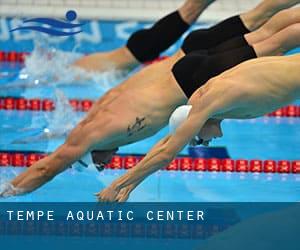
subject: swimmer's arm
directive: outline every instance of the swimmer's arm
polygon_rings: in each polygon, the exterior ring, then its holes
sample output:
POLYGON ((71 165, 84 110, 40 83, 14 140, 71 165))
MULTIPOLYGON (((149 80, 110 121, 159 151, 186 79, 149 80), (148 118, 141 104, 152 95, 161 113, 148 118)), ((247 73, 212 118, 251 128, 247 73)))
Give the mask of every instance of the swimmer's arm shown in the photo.
POLYGON ((82 140, 82 143, 78 143, 74 144, 66 143, 61 146, 54 152, 50 155, 42 159, 34 164, 14 179, 9 183, 13 186, 13 190, 11 190, 11 193, 0 193, 0 197, 3 196, 9 196, 26 194, 35 190, 51 180, 57 175, 65 170, 73 163, 85 153, 88 148, 87 140, 82 140))
POLYGON ((110 187, 98 194, 100 200, 105 201, 114 201, 116 197, 118 192, 123 188, 133 184, 135 187, 151 174, 168 165, 184 147, 191 139, 195 137, 208 119, 210 115, 209 110, 205 111, 198 112, 192 109, 190 114, 187 120, 179 127, 174 135, 170 135, 166 137, 162 140, 147 154, 143 160, 121 177, 112 183, 110 187))

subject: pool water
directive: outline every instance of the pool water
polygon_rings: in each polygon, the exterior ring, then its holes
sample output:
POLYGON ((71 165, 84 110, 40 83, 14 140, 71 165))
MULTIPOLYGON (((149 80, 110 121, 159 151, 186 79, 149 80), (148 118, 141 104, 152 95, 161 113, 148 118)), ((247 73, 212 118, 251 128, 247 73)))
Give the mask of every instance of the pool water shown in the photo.
MULTIPOLYGON (((129 201, 136 202, 291 202, 299 200, 300 186, 300 177, 293 175, 271 174, 248 174, 226 173, 217 173, 169 172, 161 171, 150 177, 135 190, 131 195, 129 201)), ((74 170, 70 169, 56 177, 55 179, 33 193, 20 197, 9 198, 1 201, 46 202, 50 201, 57 202, 91 202, 96 201, 94 193, 98 192, 107 186, 116 178, 123 174, 124 170, 106 170, 101 173, 94 171, 78 172, 74 170)), ((1 168, 1 176, 8 179, 24 170, 20 168, 1 168)))
MULTIPOLYGON (((171 201, 184 202, 207 201, 211 202, 220 201, 298 201, 300 196, 300 176, 291 174, 215 173, 175 172, 160 171, 149 178, 131 194, 130 201, 171 201)), ((226 146, 231 157, 235 159, 247 159, 298 160, 300 155, 300 118, 274 118, 265 117, 246 121, 236 120, 224 121, 222 125, 224 137, 213 142, 211 146, 226 146)), ((61 120, 65 114, 39 112, 35 111, 14 111, 0 110, 0 150, 33 151, 51 152, 63 142, 64 136, 49 140, 39 140, 23 143, 25 138, 36 138, 56 120, 56 125, 63 124, 58 130, 64 127, 65 123, 61 120)), ((23 196, 0 200, 0 202, 13 201, 95 201, 94 194, 108 185, 116 178, 122 174, 125 170, 109 170, 99 173, 95 170, 88 170, 84 172, 80 172, 70 169, 59 175, 52 181, 33 193, 23 196)), ((55 98, 55 89, 62 91, 66 98, 91 99, 96 99, 104 94, 104 90, 96 84, 70 84, 54 86, 49 85, 30 89, 23 88, 1 88, 9 82, 13 85, 15 80, 13 76, 21 69, 20 65, 12 65, 1 63, 0 69, 2 73, 0 80, 0 97, 9 96, 31 98, 55 98), (3 72, 11 73, 11 78, 3 76, 3 72)), ((146 154, 156 142, 168 133, 169 129, 165 128, 151 138, 120 148, 119 153, 132 154, 146 154)), ((2 167, 0 171, 0 185, 12 178, 25 169, 24 168, 2 167)), ((74 113, 70 112, 74 124, 85 115, 83 113, 74 113)), ((180 154, 187 154, 186 148, 180 154)), ((122 78, 115 81, 121 82, 122 78)))

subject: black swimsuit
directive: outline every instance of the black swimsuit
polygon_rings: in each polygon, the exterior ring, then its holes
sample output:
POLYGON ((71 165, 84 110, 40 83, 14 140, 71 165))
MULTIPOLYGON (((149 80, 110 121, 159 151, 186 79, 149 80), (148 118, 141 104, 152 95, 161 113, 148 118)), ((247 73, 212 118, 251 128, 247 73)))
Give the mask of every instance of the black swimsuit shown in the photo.
POLYGON ((182 48, 182 50, 187 54, 175 64, 172 69, 173 74, 185 94, 188 98, 200 87, 206 83, 210 79, 235 66, 247 60, 257 57, 253 48, 247 42, 243 35, 250 32, 245 26, 239 16, 234 16, 208 29, 202 30, 197 30, 190 33, 184 41, 182 48))
POLYGON ((240 37, 250 32, 246 27, 239 16, 235 16, 225 20, 214 26, 208 29, 201 29, 193 31, 188 35, 184 41, 182 46, 182 50, 187 54, 193 51, 198 50, 208 50, 214 48, 219 45, 223 43, 236 37, 240 37))
POLYGON ((174 76, 187 97, 189 98, 197 89, 203 85, 210 79, 235 66, 247 60, 252 59, 257 57, 255 50, 249 45, 244 47, 212 55, 207 55, 200 51, 200 52, 195 51, 188 54, 177 62, 173 67, 172 70, 174 76))

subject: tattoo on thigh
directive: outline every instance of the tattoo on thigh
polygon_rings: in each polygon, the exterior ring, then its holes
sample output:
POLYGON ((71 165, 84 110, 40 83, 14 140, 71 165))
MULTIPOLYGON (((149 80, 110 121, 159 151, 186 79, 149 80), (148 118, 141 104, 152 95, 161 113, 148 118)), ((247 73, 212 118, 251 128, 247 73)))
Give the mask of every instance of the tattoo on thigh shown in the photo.
POLYGON ((146 118, 144 117, 141 118, 137 117, 136 116, 136 120, 134 124, 133 125, 129 125, 127 129, 127 132, 128 136, 131 136, 137 132, 138 132, 145 128, 146 126, 145 122, 146 118))

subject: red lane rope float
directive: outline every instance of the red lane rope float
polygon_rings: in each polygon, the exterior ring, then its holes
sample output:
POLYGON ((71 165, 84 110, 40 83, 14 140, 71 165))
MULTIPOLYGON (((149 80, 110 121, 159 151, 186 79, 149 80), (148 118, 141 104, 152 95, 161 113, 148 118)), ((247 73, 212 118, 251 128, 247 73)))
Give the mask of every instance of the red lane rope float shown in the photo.
MULTIPOLYGON (((214 158, 210 159, 183 157, 178 157, 172 161, 172 163, 163 170, 169 171, 184 171, 205 172, 203 171, 212 172, 218 172, 259 173, 268 173, 291 174, 300 174, 300 160, 289 161, 287 160, 281 160, 277 161, 273 160, 256 160, 258 159, 251 160, 239 159, 235 160, 231 159, 224 159, 222 160, 214 158)), ((29 167, 34 163, 47 155, 46 153, 40 153, 8 152, 0 152, 0 167, 6 167, 10 166, 17 167, 29 167)), ((129 169, 134 167, 144 156, 132 156, 116 155, 106 167, 108 169, 129 169)))
MULTIPOLYGON (((34 99, 29 100, 21 98, 0 98, 0 109, 13 110, 26 110, 39 111, 41 110, 46 111, 50 111, 54 110, 54 104, 52 100, 48 100, 34 99)), ((31 53, 25 52, 21 52, 11 51, 7 52, 3 51, 0 51, 0 62, 10 62, 14 63, 16 62, 23 63, 26 56, 31 53)), ((300 117, 300 106, 292 105, 288 106, 280 109, 267 115, 271 117, 300 117)), ((73 106, 76 111, 87 111, 91 108, 93 101, 89 100, 70 100, 70 104, 73 106)), ((154 63, 164 60, 169 57, 163 56, 151 61, 144 64, 145 66, 154 63)))
POLYGON ((11 51, 7 52, 3 51, 0 51, 0 62, 20 63, 23 63, 25 59, 26 56, 30 54, 31 53, 25 52, 21 52, 11 51))
MULTIPOLYGON (((6 110, 33 111, 52 111, 55 109, 55 105, 53 100, 47 99, 41 99, 37 98, 33 99, 18 98, 10 97, 0 97, 0 109, 6 110)), ((92 106, 94 101, 92 100, 86 99, 80 100, 74 99, 70 99, 69 101, 70 105, 74 108, 75 111, 80 111, 87 112, 92 106)))
MULTIPOLYGON (((33 99, 18 98, 12 97, 0 97, 0 110, 14 110, 45 111, 54 111, 55 107, 54 101, 49 99, 41 99, 37 98, 33 99)), ((272 117, 300 117, 300 105, 289 105, 267 115, 267 116, 272 117)), ((69 101, 70 105, 74 108, 75 111, 80 111, 87 112, 93 105, 94 101, 89 99, 70 99, 69 101)))
MULTIPOLYGON (((25 52, 7 51, 9 52, 4 51, 0 51, 0 62, 18 63, 24 63, 25 57, 29 55, 31 54, 29 52, 25 52)), ((169 57, 167 56, 163 56, 154 60, 144 63, 145 66, 161 61, 169 57)))

